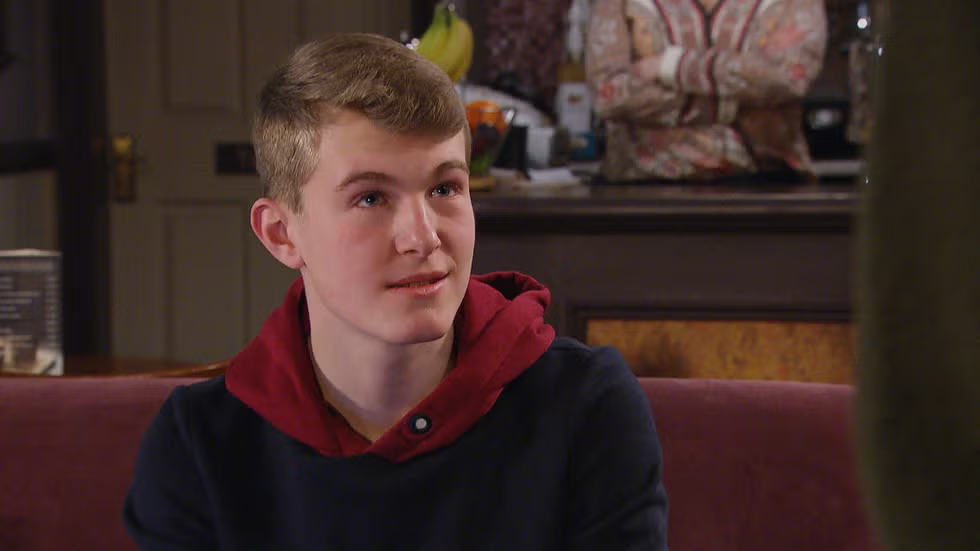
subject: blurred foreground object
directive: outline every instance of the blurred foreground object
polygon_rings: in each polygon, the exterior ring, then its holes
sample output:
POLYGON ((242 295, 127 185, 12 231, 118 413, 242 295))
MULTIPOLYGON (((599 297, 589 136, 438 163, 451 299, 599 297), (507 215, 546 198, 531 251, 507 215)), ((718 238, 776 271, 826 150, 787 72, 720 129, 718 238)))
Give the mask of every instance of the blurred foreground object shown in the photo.
POLYGON ((980 43, 975 32, 980 20, 980 4, 975 2, 891 0, 876 95, 870 166, 859 256, 861 266, 858 292, 860 345, 857 406, 860 456, 865 486, 882 542, 889 551, 920 550, 980 550, 980 276, 980 80, 980 43))

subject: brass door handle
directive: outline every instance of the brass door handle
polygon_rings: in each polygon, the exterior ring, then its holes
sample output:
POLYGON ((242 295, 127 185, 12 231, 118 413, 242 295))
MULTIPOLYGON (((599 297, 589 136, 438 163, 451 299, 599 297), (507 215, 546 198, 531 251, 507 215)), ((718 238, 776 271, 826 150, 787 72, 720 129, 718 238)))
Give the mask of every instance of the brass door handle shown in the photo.
POLYGON ((118 134, 111 137, 110 142, 110 161, 113 199, 120 203, 131 203, 136 201, 137 195, 137 164, 141 159, 136 150, 136 139, 130 134, 118 134))

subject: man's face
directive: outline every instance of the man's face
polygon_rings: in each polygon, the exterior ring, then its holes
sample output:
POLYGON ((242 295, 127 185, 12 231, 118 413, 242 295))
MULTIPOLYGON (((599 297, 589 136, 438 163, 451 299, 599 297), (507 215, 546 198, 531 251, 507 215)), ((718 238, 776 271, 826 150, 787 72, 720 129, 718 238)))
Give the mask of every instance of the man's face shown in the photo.
POLYGON ((366 337, 390 344, 406 344, 433 341, 448 333, 465 292, 470 275, 475 236, 474 216, 468 186, 464 136, 462 132, 445 141, 393 134, 360 115, 348 112, 322 131, 318 165, 302 192, 302 214, 291 214, 287 232, 302 259, 301 272, 305 280, 311 317, 332 337, 366 337))

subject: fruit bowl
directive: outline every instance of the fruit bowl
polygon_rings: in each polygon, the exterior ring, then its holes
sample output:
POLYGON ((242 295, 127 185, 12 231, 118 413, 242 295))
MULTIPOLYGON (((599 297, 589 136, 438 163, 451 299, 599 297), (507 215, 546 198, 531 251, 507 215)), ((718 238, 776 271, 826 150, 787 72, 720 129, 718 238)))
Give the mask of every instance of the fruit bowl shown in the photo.
POLYGON ((470 103, 466 107, 466 114, 472 139, 471 151, 470 172, 471 177, 477 177, 486 176, 494 162, 498 157, 517 112, 514 107, 502 107, 490 101, 483 100, 470 103))

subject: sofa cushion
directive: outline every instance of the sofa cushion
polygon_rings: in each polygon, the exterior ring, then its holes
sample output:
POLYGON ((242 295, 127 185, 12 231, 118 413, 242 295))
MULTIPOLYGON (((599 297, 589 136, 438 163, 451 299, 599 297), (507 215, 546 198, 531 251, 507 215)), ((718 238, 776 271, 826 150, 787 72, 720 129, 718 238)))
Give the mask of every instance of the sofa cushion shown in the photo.
POLYGON ((122 528, 121 510, 141 436, 165 398, 174 386, 195 381, 188 379, 110 377, 98 378, 2 377, 0 381, 0 550, 118 550, 135 548, 122 528))
POLYGON ((851 551, 876 549, 857 480, 852 428, 853 387, 842 385, 787 382, 641 378, 641 382, 653 409, 664 452, 664 481, 670 500, 668 542, 672 550, 736 550, 851 551))

